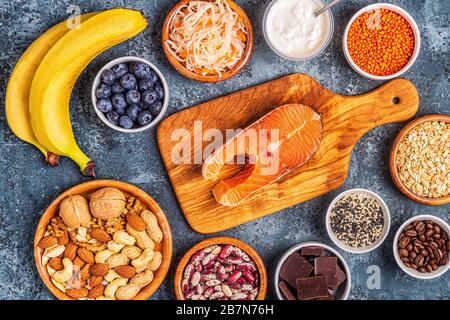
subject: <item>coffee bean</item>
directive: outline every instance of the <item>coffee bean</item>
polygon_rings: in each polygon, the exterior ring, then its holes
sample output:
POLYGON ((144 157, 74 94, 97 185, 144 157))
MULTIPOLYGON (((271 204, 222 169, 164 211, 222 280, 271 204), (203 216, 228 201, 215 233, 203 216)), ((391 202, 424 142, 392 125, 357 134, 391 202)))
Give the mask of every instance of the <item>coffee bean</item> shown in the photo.
POLYGON ((420 249, 420 254, 425 257, 428 257, 429 255, 428 251, 424 249, 422 249, 421 251, 420 249))
POLYGON ((447 240, 446 243, 446 250, 449 251, 450 251, 450 240, 447 240))
POLYGON ((426 229, 433 229, 434 227, 434 225, 432 223, 426 222, 426 229))
POLYGON ((443 256, 442 251, 438 248, 439 249, 434 250, 434 253, 433 251, 435 258, 439 261, 443 256))
POLYGON ((413 251, 414 252, 417 254, 419 254, 419 248, 416 246, 414 246, 413 251))
POLYGON ((411 264, 408 262, 403 262, 405 266, 410 267, 408 268, 412 268, 412 264, 411 264))
POLYGON ((423 266, 424 262, 424 258, 423 256, 419 254, 415 259, 415 263, 419 268, 423 266))
POLYGON ((413 259, 416 259, 414 258, 418 255, 413 251, 412 250, 409 254, 409 257, 413 259))
POLYGON ((403 249, 404 248, 410 243, 411 239, 411 238, 405 236, 405 237, 402 238, 399 243, 399 247, 403 249))
POLYGON ((438 269, 438 267, 435 263, 434 265, 431 265, 433 270, 433 271, 438 269))
POLYGON ((409 254, 408 250, 403 248, 404 249, 401 249, 399 250, 399 254, 404 257, 408 257, 409 255, 409 254))
POLYGON ((411 268, 415 270, 417 270, 417 266, 415 264, 411 264, 411 268))
POLYGON ((426 272, 426 268, 424 267, 420 267, 419 270, 419 272, 424 273, 426 272))
POLYGON ((413 226, 414 225, 410 224, 406 226, 403 231, 405 232, 413 228, 413 226))
POLYGON ((439 225, 435 224, 434 226, 434 230, 436 233, 440 233, 441 231, 441 227, 440 229, 439 225))
POLYGON ((434 235, 434 230, 432 229, 427 229, 424 234, 426 238, 427 237, 428 238, 432 237, 433 233, 434 235))
POLYGON ((426 235, 423 235, 423 234, 419 236, 419 240, 423 242, 424 242, 428 239, 424 236, 426 235))
POLYGON ((434 249, 437 249, 439 247, 437 243, 434 241, 433 241, 429 243, 429 246, 434 249))
POLYGON ((426 265, 426 269, 428 273, 430 273, 434 270, 433 269, 430 265, 426 265))
POLYGON ((441 234, 439 233, 434 233, 432 237, 434 238, 432 239, 436 239, 434 240, 439 239, 441 238, 441 234))
POLYGON ((410 259, 406 257, 402 257, 401 255, 400 259, 404 262, 409 262, 410 260, 410 259))
POLYGON ((416 231, 420 233, 422 231, 425 229, 425 223, 422 221, 420 221, 416 224, 415 229, 416 231))
POLYGON ((408 244, 406 247, 406 248, 408 251, 412 251, 413 249, 413 245, 412 244, 408 244))
POLYGON ((429 264, 431 265, 435 265, 437 261, 435 260, 437 259, 430 259, 429 264))
POLYGON ((405 232, 405 235, 409 237, 416 237, 417 235, 417 231, 415 230, 409 230, 405 232))

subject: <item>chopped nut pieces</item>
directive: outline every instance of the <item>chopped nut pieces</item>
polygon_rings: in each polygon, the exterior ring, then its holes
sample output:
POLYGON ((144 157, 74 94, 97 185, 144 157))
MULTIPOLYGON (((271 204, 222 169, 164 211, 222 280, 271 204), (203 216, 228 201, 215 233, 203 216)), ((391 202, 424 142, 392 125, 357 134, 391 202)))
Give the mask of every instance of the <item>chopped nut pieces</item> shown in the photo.
POLYGON ((450 123, 434 121, 430 121, 418 125, 410 130, 410 131, 400 143, 397 156, 396 164, 400 179, 407 189, 419 196, 431 198, 439 198, 450 194, 450 123))

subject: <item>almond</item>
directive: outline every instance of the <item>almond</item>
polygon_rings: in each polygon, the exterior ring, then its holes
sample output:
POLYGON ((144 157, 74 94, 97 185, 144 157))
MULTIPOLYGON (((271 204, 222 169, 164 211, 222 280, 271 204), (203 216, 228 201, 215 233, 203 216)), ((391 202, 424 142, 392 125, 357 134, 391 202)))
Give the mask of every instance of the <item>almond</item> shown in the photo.
POLYGON ((57 271, 64 269, 64 264, 63 266, 62 259, 60 258, 51 258, 48 263, 48 265, 52 268, 57 271))
POLYGON ((88 298, 94 299, 99 297, 103 295, 105 288, 105 286, 103 285, 99 285, 89 290, 88 294, 88 298))
POLYGON ((69 236, 67 231, 64 231, 61 236, 59 236, 57 240, 59 245, 67 245, 69 242, 69 236))
POLYGON ((145 231, 147 226, 145 222, 141 217, 134 213, 130 213, 126 215, 126 217, 128 224, 136 230, 139 231, 145 231))
POLYGON ((89 271, 91 266, 92 265, 86 264, 81 268, 80 275, 80 279, 84 281, 85 281, 91 277, 90 273, 89 271))
POLYGON ((101 276, 91 276, 89 279, 89 286, 92 288, 96 287, 102 283, 103 279, 103 277, 101 276))
POLYGON ((89 270, 90 274, 94 276, 98 276, 103 277, 108 273, 109 269, 107 265, 105 264, 98 263, 93 265, 92 265, 89 270))
POLYGON ((80 258, 84 261, 89 264, 94 264, 95 262, 94 256, 92 252, 91 252, 85 248, 81 247, 83 248, 78 248, 77 253, 80 258))
POLYGON ((77 289, 68 289, 66 292, 67 295, 71 297, 76 299, 85 298, 88 296, 88 290, 85 288, 81 288, 77 289))
POLYGON ((111 240, 111 236, 105 231, 99 228, 95 228, 90 231, 90 233, 91 237, 100 242, 107 242, 111 240))
POLYGON ((78 266, 81 269, 85 264, 85 263, 80 257, 76 256, 73 260, 73 264, 74 266, 78 266))
POLYGON ((135 267, 128 265, 122 265, 124 266, 120 266, 114 269, 118 275, 119 275, 125 278, 131 278, 136 274, 136 270, 135 267))
POLYGON ((43 248, 41 249, 46 249, 54 246, 58 244, 57 238, 56 238, 52 236, 47 236, 43 238, 38 242, 38 247, 43 248))
POLYGON ((64 253, 64 257, 69 259, 73 261, 75 258, 77 254, 78 246, 76 245, 72 242, 68 243, 65 249, 64 253))

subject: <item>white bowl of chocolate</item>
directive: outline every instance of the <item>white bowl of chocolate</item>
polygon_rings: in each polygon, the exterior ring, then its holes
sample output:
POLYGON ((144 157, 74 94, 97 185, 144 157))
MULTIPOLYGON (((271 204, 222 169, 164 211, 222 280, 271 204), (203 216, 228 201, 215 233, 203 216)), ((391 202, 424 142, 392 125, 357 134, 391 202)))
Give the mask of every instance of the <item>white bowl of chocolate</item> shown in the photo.
POLYGON ((351 280, 350 271, 347 264, 339 253, 332 248, 324 244, 317 242, 306 242, 294 246, 285 253, 284 253, 277 266, 275 273, 275 289, 277 297, 281 300, 347 300, 351 287, 351 280))

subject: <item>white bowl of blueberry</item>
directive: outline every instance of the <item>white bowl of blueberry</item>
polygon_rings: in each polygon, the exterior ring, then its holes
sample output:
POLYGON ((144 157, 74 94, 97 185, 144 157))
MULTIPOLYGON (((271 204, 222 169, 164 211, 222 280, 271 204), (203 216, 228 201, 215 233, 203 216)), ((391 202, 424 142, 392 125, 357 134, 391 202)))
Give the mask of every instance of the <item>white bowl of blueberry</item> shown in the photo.
POLYGON ((92 89, 92 100, 96 113, 106 125, 118 131, 130 133, 141 132, 157 124, 162 118, 168 107, 168 88, 166 80, 159 70, 152 64, 145 59, 129 56, 115 59, 104 66, 95 77, 92 89))

